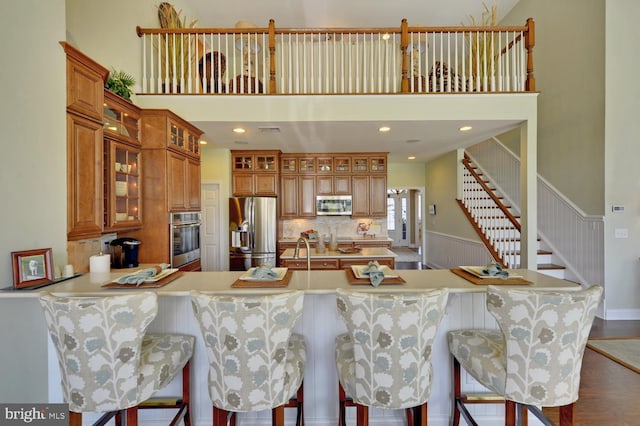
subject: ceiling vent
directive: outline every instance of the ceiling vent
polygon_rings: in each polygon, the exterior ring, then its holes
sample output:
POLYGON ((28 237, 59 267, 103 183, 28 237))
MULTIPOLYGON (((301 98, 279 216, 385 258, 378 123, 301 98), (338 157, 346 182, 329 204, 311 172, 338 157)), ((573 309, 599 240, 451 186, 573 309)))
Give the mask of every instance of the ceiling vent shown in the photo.
POLYGON ((258 129, 260 133, 280 133, 280 128, 278 127, 259 127, 258 129))

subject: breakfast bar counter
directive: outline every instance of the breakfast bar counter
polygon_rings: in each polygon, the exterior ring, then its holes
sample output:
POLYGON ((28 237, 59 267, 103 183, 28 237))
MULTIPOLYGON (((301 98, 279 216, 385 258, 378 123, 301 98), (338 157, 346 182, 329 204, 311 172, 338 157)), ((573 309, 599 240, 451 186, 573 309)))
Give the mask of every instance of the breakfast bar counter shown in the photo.
MULTIPOLYGON (((486 310, 485 285, 476 285, 448 270, 394 270, 406 282, 399 284, 383 284, 378 287, 350 284, 345 270, 321 271, 292 271, 288 287, 274 288, 267 283, 257 288, 232 288, 231 285, 245 272, 186 272, 163 287, 143 289, 134 287, 123 289, 104 288, 103 285, 132 270, 120 271, 104 274, 87 274, 36 290, 0 290, 0 306, 18 306, 22 316, 10 327, 5 327, 0 334, 4 346, 14 348, 11 360, 0 368, 1 375, 9 368, 23 368, 23 377, 28 377, 28 366, 19 367, 22 353, 40 353, 47 357, 45 377, 31 377, 29 385, 35 388, 44 386, 48 391, 48 400, 35 402, 62 402, 60 379, 55 351, 46 336, 46 327, 37 298, 41 290, 64 296, 108 296, 126 292, 155 291, 159 296, 159 313, 148 329, 152 332, 177 332, 191 334, 197 337, 192 367, 192 425, 212 424, 212 413, 207 384, 208 361, 197 323, 193 317, 190 296, 192 290, 226 294, 252 294, 300 290, 305 292, 304 312, 295 330, 304 336, 307 342, 307 359, 304 378, 305 406, 305 424, 310 426, 336 424, 338 411, 337 378, 334 355, 334 337, 346 330, 337 313, 335 294, 336 288, 347 288, 375 292, 413 292, 445 287, 450 290, 446 313, 440 325, 433 348, 432 360, 434 373, 431 397, 429 401, 429 423, 433 425, 447 425, 449 416, 451 383, 446 335, 447 330, 472 327, 483 328, 496 328, 496 323, 486 310), (29 320, 31 336, 23 336, 20 331, 21 323, 29 320)), ((538 289, 578 290, 578 285, 529 270, 517 270, 513 272, 533 283, 522 287, 538 289)), ((372 409, 370 415, 371 424, 398 425, 404 424, 404 412, 372 409)), ((476 414, 483 424, 495 424, 501 421, 502 409, 500 405, 482 405, 476 414)), ((271 420, 270 412, 242 413, 238 425, 268 425, 271 420)), ((160 424, 166 421, 170 410, 141 410, 140 424, 160 424)), ((175 380, 163 391, 163 395, 177 394, 180 388, 180 380, 175 380)), ((469 376, 464 382, 465 390, 481 390, 469 376)), ((287 424, 292 424, 295 410, 285 410, 287 424)), ((351 412, 347 421, 353 421, 351 412)), ((3 386, 11 386, 5 380, 3 386)))

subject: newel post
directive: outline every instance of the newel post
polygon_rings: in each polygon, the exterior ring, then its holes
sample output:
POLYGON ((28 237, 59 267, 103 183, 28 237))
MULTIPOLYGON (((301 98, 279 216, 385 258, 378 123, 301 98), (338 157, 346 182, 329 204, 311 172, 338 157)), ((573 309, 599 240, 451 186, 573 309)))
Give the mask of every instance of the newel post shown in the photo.
POLYGON ((269 41, 268 39, 269 47, 270 64, 269 67, 269 93, 274 94, 276 91, 276 68, 275 70, 276 63, 275 52, 276 48, 275 25, 274 19, 270 19, 268 28, 269 34, 269 41))
POLYGON ((409 35, 408 32, 408 26, 407 19, 403 18, 401 24, 401 47, 402 65, 401 74, 402 78, 401 83, 401 93, 409 93, 408 65, 407 52, 409 35))
POLYGON ((532 92, 536 90, 535 85, 535 79, 533 71, 533 48, 535 45, 535 23, 532 18, 528 18, 526 22, 527 30, 525 37, 525 47, 527 51, 527 78, 526 82, 525 91, 532 92))

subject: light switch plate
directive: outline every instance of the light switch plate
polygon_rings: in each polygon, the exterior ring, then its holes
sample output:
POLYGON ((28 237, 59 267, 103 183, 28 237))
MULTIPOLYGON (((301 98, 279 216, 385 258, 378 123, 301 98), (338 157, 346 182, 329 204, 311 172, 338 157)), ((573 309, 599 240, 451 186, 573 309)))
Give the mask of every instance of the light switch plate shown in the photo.
POLYGON ((615 231, 615 238, 618 239, 624 239, 628 238, 628 229, 624 228, 616 228, 615 231))

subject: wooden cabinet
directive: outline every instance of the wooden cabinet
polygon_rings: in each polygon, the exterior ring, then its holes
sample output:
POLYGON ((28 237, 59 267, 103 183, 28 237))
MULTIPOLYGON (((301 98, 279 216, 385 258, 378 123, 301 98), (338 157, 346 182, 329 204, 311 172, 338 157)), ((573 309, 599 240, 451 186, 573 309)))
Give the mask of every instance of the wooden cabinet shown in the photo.
POLYGON ((103 226, 103 125, 102 121, 104 84, 107 78, 109 71, 67 43, 61 42, 66 54, 67 78, 67 226, 67 240, 74 240, 101 236, 103 226))
POLYGON ((109 70, 105 68, 66 42, 61 42, 66 54, 66 78, 67 100, 67 112, 72 112, 100 122, 102 121, 103 107, 103 99, 104 85, 109 74, 109 70))
POLYGON ((280 209, 280 217, 285 218, 308 217, 315 217, 315 177, 311 176, 283 175, 280 180, 281 184, 280 209))
POLYGON ((352 195, 351 176, 340 176, 337 175, 333 176, 316 176, 316 195, 352 195))
POLYGON ((276 196, 278 193, 279 161, 280 163, 279 151, 235 151, 231 151, 232 163, 232 194, 235 196, 276 196))
MULTIPOLYGON (((143 176, 144 188, 148 189, 148 185, 166 185, 167 192, 158 200, 168 212, 175 211, 188 211, 199 210, 201 206, 200 193, 200 167, 199 148, 195 147, 199 142, 202 131, 184 120, 169 110, 155 109, 144 109, 142 113, 142 138, 144 170, 143 176), (151 168, 163 170, 162 176, 158 176, 151 168), (161 154, 151 152, 157 149, 161 154), (162 178, 162 182, 157 181, 162 178)), ((144 195, 145 205, 155 202, 144 195)))
POLYGON ((103 142, 102 123, 68 113, 67 118, 67 238, 71 240, 99 236, 102 232, 103 210, 103 172, 102 168, 103 142))
POLYGON ((140 125, 141 109, 112 92, 105 90, 103 111, 104 155, 104 231, 112 232, 138 228, 142 226, 141 215, 142 188, 140 176, 142 170, 141 161, 140 125))
MULTIPOLYGON (((334 270, 339 269, 339 259, 311 259, 310 262, 310 270, 334 270)), ((302 259, 284 260, 281 261, 282 267, 286 267, 293 270, 307 270, 307 263, 306 258, 302 259)))
POLYGON ((104 200, 104 230, 111 232, 138 228, 142 226, 141 215, 142 211, 141 204, 141 195, 140 174, 141 170, 140 155, 140 149, 117 141, 107 137, 104 144, 105 154, 104 162, 105 166, 104 177, 105 181, 104 200))
POLYGON ((352 202, 353 216, 386 217, 386 174, 382 175, 354 175, 352 178, 352 187, 353 195, 352 202))

